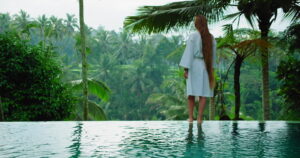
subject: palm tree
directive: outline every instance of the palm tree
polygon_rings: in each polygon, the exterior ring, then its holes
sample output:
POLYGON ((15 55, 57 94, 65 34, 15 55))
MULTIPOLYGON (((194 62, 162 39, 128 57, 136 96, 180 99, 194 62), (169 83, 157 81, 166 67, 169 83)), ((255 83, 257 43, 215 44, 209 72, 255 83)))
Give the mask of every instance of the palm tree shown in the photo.
POLYGON ((117 51, 117 57, 121 59, 121 64, 127 64, 129 63, 128 59, 132 59, 133 58, 128 55, 134 56, 135 54, 134 52, 130 53, 129 52, 130 48, 134 48, 133 49, 136 47, 132 47, 132 45, 131 34, 130 34, 126 31, 124 31, 119 34, 119 38, 118 39, 119 47, 117 51))
POLYGON ((49 37, 50 27, 50 22, 48 18, 47 19, 46 15, 41 15, 43 16, 38 17, 37 22, 38 27, 40 30, 40 35, 42 38, 43 48, 45 48, 46 40, 47 37, 49 37))
POLYGON ((28 15, 25 11, 21 10, 20 9, 19 15, 15 15, 15 23, 18 29, 22 30, 26 30, 28 24, 29 25, 30 23, 30 18, 29 13, 28 15))
POLYGON ((82 78, 83 96, 83 112, 84 110, 83 115, 83 119, 86 120, 88 119, 88 91, 87 74, 87 69, 86 52, 85 36, 85 32, 84 15, 84 5, 83 0, 79 0, 79 7, 80 25, 81 42, 81 46, 82 64, 82 78))
POLYGON ((95 57, 91 59, 91 64, 90 71, 91 71, 94 78, 102 79, 105 83, 106 82, 110 80, 111 80, 111 76, 114 77, 112 74, 110 77, 109 73, 110 74, 109 72, 114 72, 114 70, 116 67, 118 61, 116 55, 114 54, 110 54, 106 53, 108 54, 103 54, 98 57, 100 58, 95 58, 95 57))
MULTIPOLYGON (((240 15, 244 15, 248 22, 253 26, 254 19, 257 22, 260 30, 261 39, 267 41, 268 41, 268 36, 272 23, 276 20, 279 8, 285 12, 286 16, 293 16, 292 21, 296 20, 300 15, 300 10, 299 1, 295 0, 287 0, 283 1, 273 0, 257 0, 247 1, 243 1, 239 1, 238 6, 239 12, 226 16, 229 18, 233 18, 239 19, 240 15)), ((263 105, 263 116, 264 120, 269 120, 270 118, 269 92, 269 55, 268 48, 264 48, 261 53, 262 75, 262 87, 263 93, 262 97, 263 105)))
MULTIPOLYGON (((68 48, 70 49, 74 49, 74 47, 72 47, 73 44, 75 40, 74 37, 75 33, 75 29, 79 28, 77 22, 78 24, 78 19, 73 15, 67 14, 67 19, 63 20, 64 22, 64 30, 63 30, 65 34, 63 37, 64 44, 63 42, 62 45, 70 47, 68 48)), ((68 53, 68 57, 69 56, 73 53, 68 53)), ((61 34, 63 34, 62 31, 61 34)), ((66 50, 63 51, 66 52, 66 50)))
MULTIPOLYGON (((195 15, 201 14, 207 17, 210 22, 216 22, 224 18, 237 20, 243 15, 253 27, 254 19, 258 23, 262 39, 267 40, 268 38, 268 33, 271 25, 276 19, 279 8, 283 10, 286 16, 291 16, 293 21, 300 17, 300 9, 298 0, 247 0, 193 0, 191 1, 187 1, 175 2, 160 6, 144 6, 139 8, 137 16, 130 16, 125 19, 124 24, 125 28, 130 29, 134 32, 155 33, 157 32, 168 31, 175 28, 186 27, 190 25, 195 15), (231 7, 237 7, 239 12, 232 14, 224 14, 225 10, 231 7)), ((266 47, 261 54, 262 67, 263 93, 264 120, 268 120, 270 115, 269 106, 269 95, 268 62, 268 50, 266 47)))
POLYGON ((1 22, 0 29, 0 33, 2 33, 6 31, 10 28, 11 18, 9 14, 8 13, 4 14, 0 13, 0 24, 1 22))
POLYGON ((16 29, 20 30, 21 36, 25 39, 29 39, 30 37, 30 29, 36 25, 30 20, 30 16, 25 11, 21 10, 19 13, 19 14, 13 16, 15 17, 14 22, 14 26, 16 26, 16 29))
POLYGON ((93 42, 97 44, 95 47, 97 48, 96 50, 98 55, 107 53, 111 53, 110 45, 111 46, 113 44, 111 38, 110 32, 105 30, 101 27, 99 27, 96 31, 94 39, 97 42, 93 42))
POLYGON ((67 15, 66 13, 67 19, 64 20, 64 21, 66 25, 67 30, 66 28, 66 30, 68 34, 72 34, 75 30, 75 28, 78 28, 77 21, 78 23, 78 19, 74 17, 76 16, 74 15, 72 15, 67 13, 67 15))
POLYGON ((135 112, 136 112, 136 116, 139 118, 143 118, 142 112, 143 108, 142 107, 143 101, 145 98, 146 94, 148 94, 151 89, 153 85, 151 81, 147 76, 147 75, 149 71, 144 64, 143 58, 138 60, 134 61, 134 63, 129 65, 121 65, 120 67, 123 71, 123 78, 124 76, 123 82, 130 86, 128 86, 128 88, 125 93, 130 93, 130 94, 135 96, 136 98, 136 102, 138 107, 135 112))
POLYGON ((239 120, 240 119, 239 115, 241 103, 240 94, 240 70, 243 63, 245 59, 251 55, 255 55, 254 54, 257 50, 259 48, 263 49, 268 47, 269 46, 267 42, 263 40, 259 39, 255 39, 257 35, 257 31, 247 29, 243 29, 233 30, 233 28, 231 24, 227 24, 229 25, 224 25, 224 30, 226 35, 219 43, 218 47, 220 48, 224 48, 228 49, 235 55, 234 62, 234 82, 235 104, 235 115, 234 120, 239 120), (242 40, 240 39, 245 39, 246 36, 246 40, 242 40))
POLYGON ((59 41, 56 39, 62 39, 64 35, 63 33, 66 29, 66 27, 63 23, 63 19, 60 19, 54 16, 51 16, 49 19, 51 23, 51 29, 49 35, 54 38, 55 43, 56 42, 59 41))

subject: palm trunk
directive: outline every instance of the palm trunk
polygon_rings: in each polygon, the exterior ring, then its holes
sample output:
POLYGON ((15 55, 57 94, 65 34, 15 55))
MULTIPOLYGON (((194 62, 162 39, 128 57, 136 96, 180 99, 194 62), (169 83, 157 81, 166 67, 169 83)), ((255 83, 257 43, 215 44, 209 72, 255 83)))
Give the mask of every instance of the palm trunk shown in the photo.
POLYGON ((87 67, 86 54, 85 37, 85 33, 84 16, 84 11, 83 0, 79 0, 79 8, 80 22, 80 26, 81 42, 81 46, 82 64, 82 73, 83 91, 83 107, 84 111, 83 118, 85 120, 87 120, 88 116, 88 95, 87 73, 87 67))
POLYGON ((222 120, 222 119, 226 114, 225 100, 224 93, 224 88, 225 80, 223 79, 224 81, 221 80, 218 86, 220 86, 220 90, 221 92, 219 96, 218 94, 218 98, 221 104, 221 107, 219 115, 220 115, 220 120, 222 120))
POLYGON ((239 115, 241 103, 240 105, 240 71, 241 65, 243 61, 243 58, 239 55, 237 54, 235 61, 234 70, 234 85, 235 101, 235 116, 234 120, 239 120, 239 115))
POLYGON ((216 109, 215 104, 215 97, 211 97, 213 98, 210 98, 210 102, 209 113, 209 120, 214 120, 215 116, 215 107, 216 109))
MULTIPOLYGON (((269 120, 270 118, 270 114, 269 95, 269 60, 268 62, 269 55, 268 48, 264 48, 262 51, 261 55, 261 59, 262 69, 261 68, 262 76, 262 90, 263 96, 262 94, 263 110, 263 120, 269 120)), ((268 39, 269 25, 260 24, 261 34, 261 39, 267 41, 268 39)))

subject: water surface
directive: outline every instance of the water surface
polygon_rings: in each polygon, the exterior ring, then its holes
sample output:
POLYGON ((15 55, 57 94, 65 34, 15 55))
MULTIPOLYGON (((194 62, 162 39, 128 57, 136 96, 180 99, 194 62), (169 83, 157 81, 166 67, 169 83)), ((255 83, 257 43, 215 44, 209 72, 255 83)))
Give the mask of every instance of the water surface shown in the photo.
POLYGON ((169 157, 234 157, 298 157, 300 154, 300 122, 271 121, 264 122, 252 121, 205 121, 201 127, 194 123, 192 126, 185 121, 106 121, 100 122, 96 121, 68 122, 0 122, 0 157, 68 157, 169 157))

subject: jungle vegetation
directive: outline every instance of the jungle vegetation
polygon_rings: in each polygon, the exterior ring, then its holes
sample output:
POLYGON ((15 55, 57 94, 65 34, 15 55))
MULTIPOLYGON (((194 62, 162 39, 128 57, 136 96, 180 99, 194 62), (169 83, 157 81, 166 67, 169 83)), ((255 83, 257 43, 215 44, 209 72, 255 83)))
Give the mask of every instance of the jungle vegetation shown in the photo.
MULTIPOLYGON (((185 89, 185 81, 183 77, 183 71, 178 65, 185 46, 185 36, 181 35, 149 34, 132 34, 129 30, 109 31, 100 26, 96 29, 83 24, 79 27, 79 20, 73 15, 66 14, 66 18, 62 19, 53 16, 49 17, 42 15, 35 19, 23 11, 15 15, 0 13, 0 62, 1 66, 0 75, 0 112, 1 120, 140 120, 185 120, 187 116, 185 89), (86 48, 86 79, 82 78, 83 71, 82 52, 86 48), (84 101, 82 90, 85 82, 86 85, 87 106, 82 106, 84 101), (29 102, 24 94, 38 99, 29 102), (82 46, 82 32, 85 37, 85 46, 82 46), (25 80, 21 75, 30 76, 32 80, 25 80), (50 115, 46 117, 38 117, 46 113, 50 115), (88 108, 85 119, 84 111, 88 108), (24 86, 16 85, 17 82, 24 86), (32 59, 36 62, 28 62, 32 59)), ((299 39, 299 24, 296 22, 284 32, 268 31, 268 41, 261 41, 260 31, 251 29, 234 29, 230 26, 224 26, 224 35, 217 38, 218 47, 217 58, 218 67, 216 74, 218 85, 215 90, 214 104, 215 114, 212 119, 220 119, 227 115, 230 119, 263 120, 262 92, 261 49, 268 49, 269 54, 268 63, 270 106, 270 120, 299 120, 300 107, 297 99, 299 95, 299 47, 297 43, 299 39)), ((204 114, 205 119, 209 119, 209 107, 204 114)), ((209 100, 207 104, 213 104, 209 100)))

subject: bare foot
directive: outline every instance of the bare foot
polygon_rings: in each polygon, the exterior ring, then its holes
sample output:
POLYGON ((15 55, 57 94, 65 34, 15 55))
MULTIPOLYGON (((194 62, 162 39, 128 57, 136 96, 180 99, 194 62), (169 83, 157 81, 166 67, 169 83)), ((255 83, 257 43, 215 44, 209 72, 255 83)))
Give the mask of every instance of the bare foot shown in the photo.
POLYGON ((189 123, 193 123, 193 119, 189 118, 188 121, 189 123))
POLYGON ((197 123, 200 124, 202 124, 202 119, 198 117, 197 119, 197 123))

